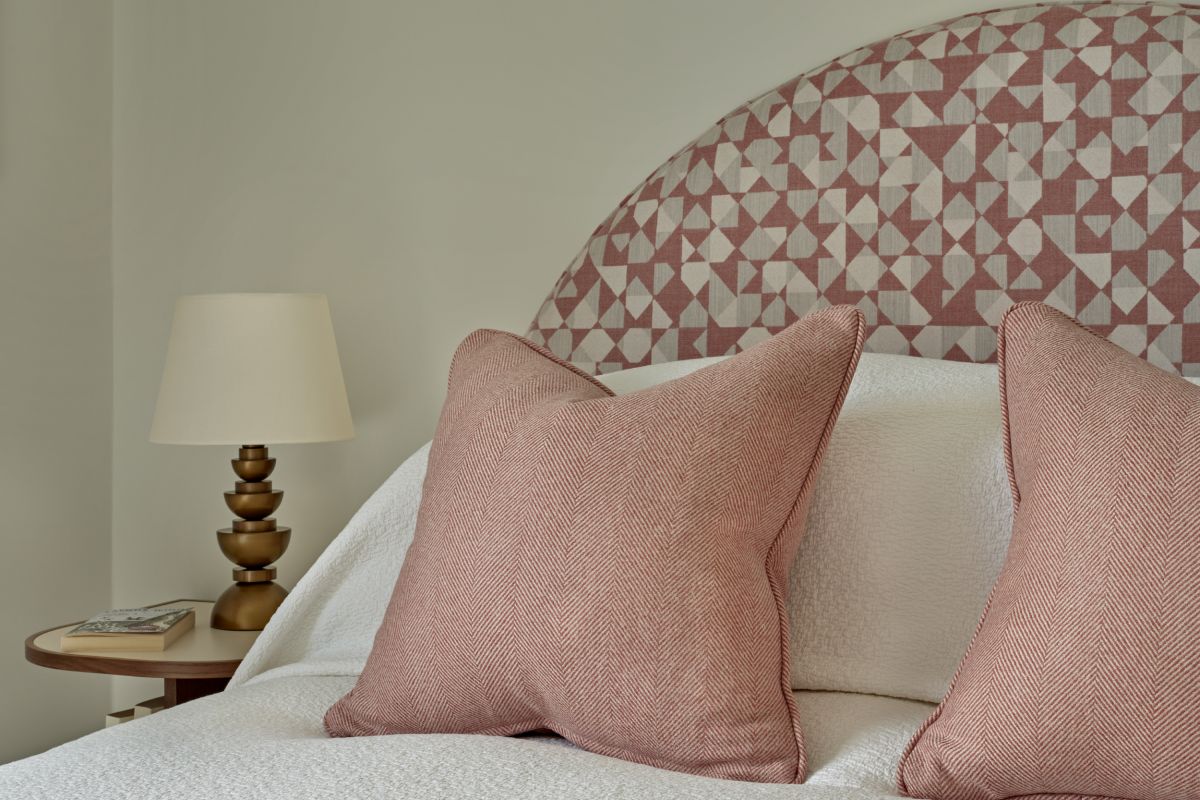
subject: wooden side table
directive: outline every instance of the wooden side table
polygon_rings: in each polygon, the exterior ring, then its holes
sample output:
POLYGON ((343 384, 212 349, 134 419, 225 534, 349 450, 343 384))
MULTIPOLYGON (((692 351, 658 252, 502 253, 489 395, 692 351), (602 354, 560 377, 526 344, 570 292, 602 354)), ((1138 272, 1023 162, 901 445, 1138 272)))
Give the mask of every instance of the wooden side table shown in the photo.
POLYGON ((81 623, 76 622, 33 634, 25 640, 25 659, 36 665, 57 669, 101 674, 164 679, 164 706, 168 707, 222 691, 259 635, 259 631, 226 631, 211 628, 209 622, 213 602, 180 599, 156 604, 156 606, 193 607, 196 611, 195 628, 183 635, 164 651, 143 651, 63 652, 60 648, 61 634, 81 623))

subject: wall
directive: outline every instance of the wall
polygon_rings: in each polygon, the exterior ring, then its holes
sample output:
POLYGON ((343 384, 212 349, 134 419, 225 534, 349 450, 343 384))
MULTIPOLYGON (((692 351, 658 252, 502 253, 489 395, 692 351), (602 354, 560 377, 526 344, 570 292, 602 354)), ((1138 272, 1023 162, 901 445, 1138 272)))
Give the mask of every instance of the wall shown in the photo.
POLYGON ((108 606, 110 593, 110 424, 112 380, 110 242, 111 11, 107 3, 80 3, 69 0, 0 0, 0 371, 0 509, 0 682, 0 763, 28 755, 96 728, 108 710, 107 679, 39 668, 24 661, 21 643, 28 634, 108 606))
MULTIPOLYGON (((213 530, 230 522, 219 493, 231 486, 230 449, 153 446, 146 441, 174 298, 180 293, 224 291, 326 291, 330 299, 358 436, 352 442, 274 448, 281 461, 273 480, 287 493, 279 518, 294 528, 292 549, 279 564, 282 583, 292 585, 363 500, 402 459, 432 433, 451 350, 473 328, 489 326, 522 331, 553 282, 597 223, 647 173, 723 113, 758 92, 861 44, 954 14, 995 5, 996 0, 928 0, 888 4, 872 0, 655 0, 418 3, 300 0, 121 0, 116 7, 114 59, 114 353, 113 594, 116 604, 143 603, 183 596, 216 596, 229 581, 229 566, 217 551, 213 530)), ((124 686, 117 697, 134 700, 149 688, 124 686)))

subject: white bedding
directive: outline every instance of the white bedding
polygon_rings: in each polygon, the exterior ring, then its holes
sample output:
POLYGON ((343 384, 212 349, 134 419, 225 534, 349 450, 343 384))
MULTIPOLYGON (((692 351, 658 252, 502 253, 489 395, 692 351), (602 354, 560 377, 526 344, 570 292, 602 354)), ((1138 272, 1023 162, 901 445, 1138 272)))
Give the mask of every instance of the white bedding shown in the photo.
POLYGON ((573 798, 797 798, 801 800, 875 800, 893 797, 895 768, 905 743, 933 707, 927 703, 856 694, 799 691, 796 696, 805 726, 810 764, 809 782, 800 786, 749 784, 714 780, 660 770, 585 752, 555 738, 421 735, 329 739, 320 726, 325 709, 351 687, 365 659, 411 534, 427 452, 425 447, 404 463, 362 508, 295 589, 247 658, 226 692, 87 736, 34 757, 0 767, 0 797, 26 800, 90 798, 171 798, 181 800, 280 798, 513 798, 569 800, 573 798))
POLYGON ((35 757, 0 768, 0 798, 268 798, 381 797, 404 798, 512 797, 533 798, 629 797, 634 798, 893 798, 895 766, 906 741, 933 708, 928 703, 838 692, 797 692, 809 752, 810 778, 803 786, 771 786, 717 781, 626 763, 580 751, 556 739, 413 735, 331 740, 323 735, 320 722, 326 708, 351 686, 366 658, 411 537, 428 450, 424 448, 401 465, 360 510, 291 593, 224 693, 86 737, 35 757))
MULTIPOLYGON (((943 697, 972 636, 1005 555, 1011 527, 1011 495, 1004 463, 997 366, 868 353, 861 358, 817 478, 806 529, 790 580, 792 689, 867 693, 935 702, 943 697)), ((681 375, 718 357, 642 367, 601 377, 617 392, 633 391, 681 375)))
POLYGON ((277 675, 146 718, 101 731, 37 756, 0 768, 0 797, 27 800, 65 800, 75 798, 238 800, 321 798, 482 798, 535 800, 687 798, 721 800, 788 798, 795 800, 874 800, 891 797, 897 759, 909 736, 931 710, 928 704, 865 695, 813 692, 796 694, 808 730, 811 775, 802 786, 736 783, 670 772, 587 753, 554 738, 453 735, 417 735, 328 739, 319 724, 324 710, 352 685, 353 677, 281 677, 277 675))
MULTIPOLYGON (((976 625, 1005 553, 1011 522, 1011 502, 1003 460, 997 367, 879 354, 863 354, 817 479, 808 526, 790 582, 793 689, 868 693, 934 702, 943 696, 976 625)), ((355 675, 362 669, 415 525, 427 447, 402 465, 362 508, 295 589, 234 679, 234 685, 269 675, 355 675)), ((626 393, 677 377, 722 359, 712 358, 650 366, 601 376, 617 393, 626 393)))

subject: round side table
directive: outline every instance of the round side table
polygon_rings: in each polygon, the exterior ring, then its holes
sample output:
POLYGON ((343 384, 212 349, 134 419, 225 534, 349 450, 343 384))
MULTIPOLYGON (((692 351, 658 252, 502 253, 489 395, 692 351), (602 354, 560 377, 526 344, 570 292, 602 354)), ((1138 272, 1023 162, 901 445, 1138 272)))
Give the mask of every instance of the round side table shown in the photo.
POLYGON ((28 662, 48 668, 102 674, 163 679, 164 683, 163 706, 168 707, 222 691, 259 635, 259 631, 229 631, 212 629, 209 622, 213 602, 181 599, 155 604, 160 606, 196 608, 195 628, 185 633, 164 651, 136 651, 64 652, 60 649, 61 634, 81 623, 75 622, 30 635, 25 642, 25 655, 28 662))

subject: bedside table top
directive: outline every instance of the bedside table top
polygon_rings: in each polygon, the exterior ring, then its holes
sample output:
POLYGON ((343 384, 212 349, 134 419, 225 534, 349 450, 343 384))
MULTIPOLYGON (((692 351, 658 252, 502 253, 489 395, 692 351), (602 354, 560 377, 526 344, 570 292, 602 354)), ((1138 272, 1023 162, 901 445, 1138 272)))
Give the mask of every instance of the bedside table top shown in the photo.
POLYGON ((64 652, 60 649, 61 635, 81 622, 75 622, 31 635, 25 642, 25 658, 32 663, 49 668, 104 674, 168 679, 229 678, 259 636, 259 631, 233 631, 217 630, 210 627, 212 602, 180 599, 153 605, 188 607, 196 609, 195 628, 184 634, 164 651, 126 651, 64 652))

